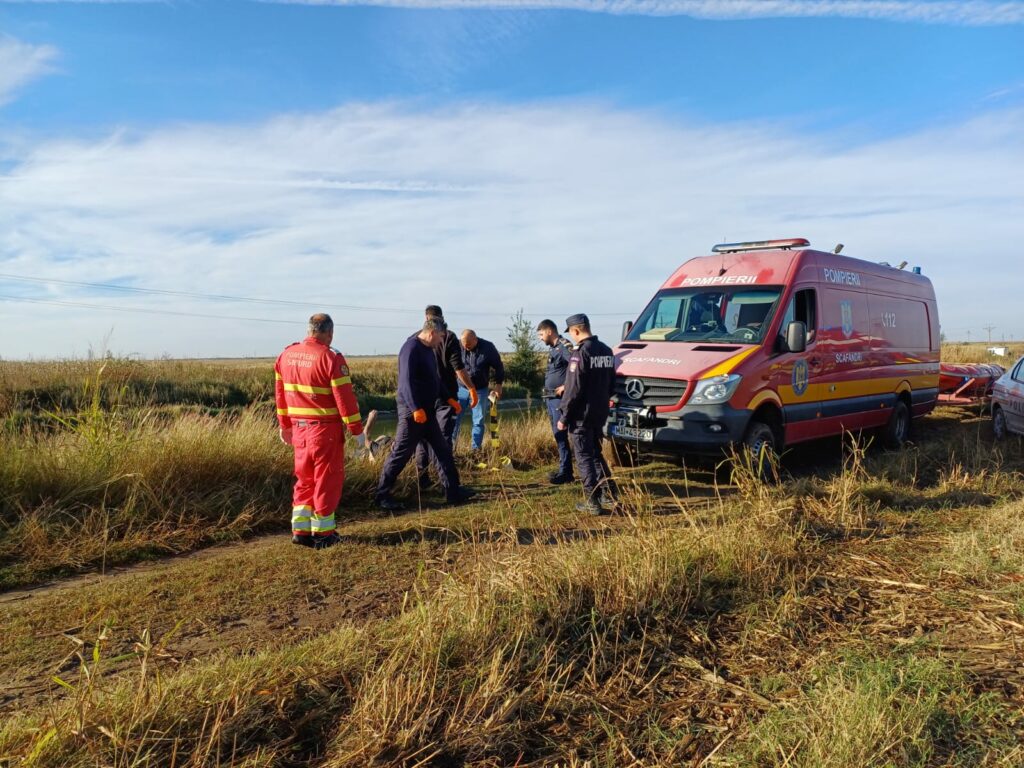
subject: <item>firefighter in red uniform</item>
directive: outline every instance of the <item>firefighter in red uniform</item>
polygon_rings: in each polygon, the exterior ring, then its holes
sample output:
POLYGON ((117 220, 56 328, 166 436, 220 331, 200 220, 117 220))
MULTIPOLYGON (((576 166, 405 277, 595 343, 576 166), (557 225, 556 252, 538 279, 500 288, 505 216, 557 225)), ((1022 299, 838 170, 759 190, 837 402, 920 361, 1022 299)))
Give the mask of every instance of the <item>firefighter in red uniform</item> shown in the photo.
POLYGON ((275 395, 281 440, 294 447, 294 472, 296 480, 293 495, 292 523, 293 543, 318 549, 332 546, 340 541, 336 531, 335 510, 341 498, 344 478, 344 455, 345 427, 355 437, 360 448, 365 445, 362 422, 351 381, 349 368, 343 355, 330 347, 333 337, 334 323, 328 314, 317 313, 310 318, 307 339, 287 346, 275 363, 275 395))

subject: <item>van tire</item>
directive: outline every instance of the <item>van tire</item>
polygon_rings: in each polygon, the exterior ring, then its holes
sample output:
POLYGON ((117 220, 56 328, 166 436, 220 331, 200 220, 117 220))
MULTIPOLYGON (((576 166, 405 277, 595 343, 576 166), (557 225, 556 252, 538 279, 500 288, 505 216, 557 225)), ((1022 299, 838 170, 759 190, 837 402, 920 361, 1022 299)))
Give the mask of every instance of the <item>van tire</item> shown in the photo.
POLYGON ((993 406, 992 417, 992 424, 994 436, 997 441, 1004 441, 1008 435, 1008 431, 1005 414, 1003 410, 999 405, 993 406))
POLYGON ((750 422, 743 442, 744 448, 749 456, 754 473, 761 481, 772 481, 777 480, 776 468, 778 459, 778 442, 776 434, 770 425, 760 421, 755 420, 750 422))
POLYGON ((901 448, 909 437, 911 422, 910 411, 904 399, 900 398, 896 402, 892 410, 889 421, 883 430, 882 436, 884 445, 888 448, 893 449, 901 448))

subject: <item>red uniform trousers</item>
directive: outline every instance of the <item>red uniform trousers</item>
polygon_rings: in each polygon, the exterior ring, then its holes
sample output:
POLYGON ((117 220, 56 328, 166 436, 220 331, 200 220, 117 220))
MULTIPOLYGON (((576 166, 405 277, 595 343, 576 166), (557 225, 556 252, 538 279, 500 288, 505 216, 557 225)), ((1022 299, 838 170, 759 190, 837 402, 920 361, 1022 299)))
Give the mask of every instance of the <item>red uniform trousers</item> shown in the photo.
POLYGON ((344 479, 344 457, 345 427, 341 422, 323 422, 304 420, 293 420, 294 473, 296 479, 293 494, 292 531, 296 535, 328 535, 336 530, 335 512, 342 495, 344 479))

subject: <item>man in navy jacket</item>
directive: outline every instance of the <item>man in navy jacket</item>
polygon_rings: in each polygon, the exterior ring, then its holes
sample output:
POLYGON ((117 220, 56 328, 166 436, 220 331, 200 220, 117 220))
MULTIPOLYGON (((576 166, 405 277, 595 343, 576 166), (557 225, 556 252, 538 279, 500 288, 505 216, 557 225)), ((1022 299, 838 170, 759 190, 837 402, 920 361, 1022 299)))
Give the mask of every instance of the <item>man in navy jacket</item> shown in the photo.
MULTIPOLYGON (((462 346, 462 356, 466 371, 476 392, 477 403, 472 405, 472 394, 465 386, 460 386, 458 398, 462 410, 472 406, 472 450, 479 450, 482 446, 485 429, 486 416, 489 409, 488 398, 493 397, 496 401, 501 397, 505 375, 504 366, 497 348, 492 342, 478 337, 473 330, 468 329, 463 331, 461 338, 462 346), (493 376, 494 388, 487 391, 493 376)), ((457 417, 453 441, 457 441, 462 419, 461 415, 457 417)))
POLYGON ((458 504, 470 497, 472 492, 461 487, 450 444, 445 438, 438 423, 436 411, 442 385, 434 351, 444 338, 445 327, 442 320, 432 317, 426 319, 421 331, 409 337, 403 345, 398 358, 397 428, 392 448, 383 468, 376 493, 377 504, 383 509, 390 511, 402 509, 402 505, 392 497, 392 490, 399 475, 412 456, 421 439, 428 443, 442 471, 440 481, 449 504, 458 504))

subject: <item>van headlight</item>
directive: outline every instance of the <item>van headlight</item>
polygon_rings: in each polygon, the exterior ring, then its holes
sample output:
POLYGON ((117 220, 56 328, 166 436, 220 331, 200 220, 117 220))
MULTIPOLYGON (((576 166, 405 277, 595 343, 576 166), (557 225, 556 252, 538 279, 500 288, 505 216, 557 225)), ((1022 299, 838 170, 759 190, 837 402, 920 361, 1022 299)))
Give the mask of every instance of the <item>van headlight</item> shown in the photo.
POLYGON ((735 374, 727 374, 698 381, 694 393, 689 402, 696 405, 724 403, 731 398, 742 380, 742 376, 735 374))

